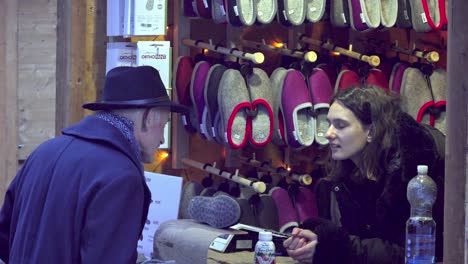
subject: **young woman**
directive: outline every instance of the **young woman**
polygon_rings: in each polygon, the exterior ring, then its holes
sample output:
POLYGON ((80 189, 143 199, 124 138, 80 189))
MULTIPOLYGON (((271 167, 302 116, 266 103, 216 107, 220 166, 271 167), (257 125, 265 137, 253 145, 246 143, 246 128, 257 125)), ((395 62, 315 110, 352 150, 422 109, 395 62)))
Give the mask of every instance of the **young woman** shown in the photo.
POLYGON ((443 147, 444 139, 441 133, 430 127, 416 123, 414 119, 401 110, 398 99, 382 89, 370 85, 343 90, 334 97, 327 117, 330 125, 326 135, 329 141, 331 159, 329 175, 317 183, 316 192, 320 218, 310 219, 304 222, 301 227, 293 230, 293 236, 285 241, 284 245, 291 257, 302 262, 318 264, 327 263, 374 263, 378 264, 393 263, 404 263, 405 225, 410 215, 410 206, 405 194, 409 180, 417 174, 417 165, 428 165, 430 175, 438 185, 438 195, 433 215, 437 225, 436 254, 440 260, 442 256, 443 200, 443 147))

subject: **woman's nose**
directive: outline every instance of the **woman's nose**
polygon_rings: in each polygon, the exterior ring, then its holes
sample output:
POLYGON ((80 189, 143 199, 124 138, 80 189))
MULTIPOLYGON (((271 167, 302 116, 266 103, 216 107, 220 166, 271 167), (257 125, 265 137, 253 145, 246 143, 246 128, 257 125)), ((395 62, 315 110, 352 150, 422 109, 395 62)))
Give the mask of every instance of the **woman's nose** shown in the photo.
POLYGON ((335 127, 334 129, 333 125, 330 125, 326 132, 325 137, 329 140, 335 137, 335 127))

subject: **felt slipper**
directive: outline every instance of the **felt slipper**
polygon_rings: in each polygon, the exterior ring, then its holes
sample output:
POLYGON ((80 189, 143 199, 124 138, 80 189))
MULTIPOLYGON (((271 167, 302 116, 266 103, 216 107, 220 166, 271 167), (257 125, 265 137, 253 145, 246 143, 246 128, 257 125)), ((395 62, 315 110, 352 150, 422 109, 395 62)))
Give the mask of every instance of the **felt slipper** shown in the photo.
POLYGON ((239 205, 241 209, 241 215, 239 221, 239 223, 247 225, 256 226, 258 226, 258 221, 254 213, 254 211, 248 199, 244 198, 236 198, 236 200, 239 205))
POLYGON ((259 202, 256 206, 256 210, 258 222, 258 226, 263 228, 277 231, 279 230, 278 215, 278 210, 275 203, 274 199, 270 195, 266 194, 262 194, 258 196, 260 198, 259 202))
MULTIPOLYGON (((181 104, 193 109, 193 105, 190 96, 190 89, 192 73, 193 73, 194 63, 190 56, 180 56, 176 61, 173 81, 172 85, 175 90, 176 100, 181 104)), ((190 116, 182 115, 182 120, 187 131, 192 133, 196 132, 197 123, 196 118, 195 111, 191 111, 190 116)))
MULTIPOLYGON (((428 32, 434 29, 440 29, 442 26, 444 21, 441 18, 441 12, 439 4, 439 0, 410 0, 411 14, 413 29, 417 32, 428 32)), ((445 9, 445 4, 443 4, 443 9, 445 9)))
POLYGON ((324 16, 326 8, 326 5, 327 1, 325 0, 307 0, 306 3, 306 19, 311 22, 315 23, 321 21, 324 16))
POLYGON ((273 100, 273 95, 271 89, 271 83, 267 74, 261 68, 253 68, 253 73, 249 76, 248 76, 246 81, 249 91, 252 104, 252 109, 256 114, 251 119, 252 124, 251 125, 250 141, 254 146, 261 147, 266 145, 271 139, 274 127, 273 126, 274 118, 271 105, 273 100))
POLYGON ((377 28, 378 28, 381 23, 381 16, 380 12, 381 8, 381 0, 360 0, 361 12, 360 16, 362 22, 366 23, 368 27, 372 29, 377 28))
POLYGON ((217 191, 218 190, 214 187, 207 187, 205 188, 201 191, 199 196, 210 197, 214 195, 217 191))
POLYGON ((238 0, 225 0, 226 18, 228 23, 233 26, 238 27, 244 26, 240 18, 238 3, 238 0))
POLYGON ((304 23, 306 16, 306 0, 278 0, 278 6, 277 19, 279 23, 285 26, 300 25, 304 23))
POLYGON ((207 0, 195 0, 193 1, 197 3, 195 4, 194 5, 194 10, 198 15, 199 16, 203 18, 209 19, 213 18, 211 16, 211 2, 207 0))
POLYGON ((308 79, 309 87, 311 91, 312 97, 312 101, 314 109, 316 116, 314 132, 315 138, 315 142, 321 145, 326 145, 329 143, 325 136, 328 129, 329 125, 327 118, 328 111, 330 106, 330 102, 333 95, 333 88, 328 77, 327 73, 323 70, 319 68, 315 68, 312 73, 308 79))
POLYGON ((211 66, 209 62, 203 61, 199 61, 195 66, 192 75, 192 79, 190 87, 190 94, 193 106, 194 106, 196 115, 196 119, 198 122, 197 129, 200 135, 204 139, 211 139, 211 138, 206 127, 206 123, 203 123, 203 114, 205 107, 205 99, 204 95, 205 85, 206 79, 211 66))
POLYGON ((432 97, 430 89, 426 80, 423 74, 418 68, 409 67, 404 71, 400 93, 402 101, 402 109, 410 115, 419 123, 423 123, 428 124, 432 126, 434 125, 434 117, 430 113, 430 108, 434 106, 434 101, 432 97))
POLYGON ((412 28, 412 24, 410 0, 398 0, 398 11, 396 25, 400 28, 412 28))
POLYGON ((256 17, 258 22, 262 24, 269 24, 274 20, 277 13, 277 0, 257 0, 257 5, 256 10, 257 12, 256 17))
POLYGON ((363 8, 361 5, 361 1, 359 0, 348 0, 348 4, 351 28, 355 30, 356 31, 360 31, 360 32, 369 30, 370 28, 366 22, 366 18, 363 13, 363 8))
POLYGON ((257 12, 256 10, 257 6, 256 0, 237 0, 237 6, 239 13, 239 17, 242 24, 242 25, 246 26, 250 26, 254 24, 256 20, 257 12))
POLYGON ((366 84, 376 86, 380 88, 388 90, 389 88, 389 83, 385 75, 381 70, 376 68, 372 68, 369 72, 365 81, 366 84))
POLYGON ((211 66, 207 74, 206 82, 205 83, 204 96, 206 107, 207 108, 205 122, 209 135, 218 143, 223 144, 222 135, 218 137, 215 123, 215 117, 219 110, 218 99, 217 101, 218 94, 219 84, 223 74, 227 69, 224 65, 220 64, 216 64, 211 66))
POLYGON ((179 210, 179 219, 191 219, 188 209, 191 199, 196 196, 200 195, 201 191, 203 190, 203 186, 200 183, 192 181, 188 181, 184 186, 182 192, 180 205, 179 210))
POLYGON ((224 135, 226 141, 231 148, 236 149, 244 147, 249 136, 250 128, 248 125, 246 109, 251 109, 251 104, 245 80, 239 71, 234 69, 227 69, 224 73, 220 81, 218 96, 218 103, 220 111, 221 123, 224 130, 226 131, 224 135))
POLYGON ((295 209, 287 191, 280 187, 275 187, 270 190, 269 194, 274 201, 277 208, 278 214, 278 223, 280 232, 284 232, 290 230, 293 228, 298 226, 298 222, 295 209))
POLYGON ((320 63, 322 64, 318 64, 316 67, 321 69, 325 71, 327 75, 332 86, 333 87, 334 87, 337 79, 337 73, 335 68, 333 65, 325 63, 320 63))
POLYGON ((314 192, 310 189, 302 186, 298 188, 298 192, 295 195, 295 207, 297 212, 298 218, 298 219, 301 223, 308 219, 317 217, 318 215, 318 211, 316 198, 314 192))
POLYGON ((441 29, 444 24, 446 24, 446 20, 447 20, 446 16, 445 7, 445 0, 422 0, 423 9, 427 19, 427 23, 428 23, 432 30, 437 30, 441 29))
POLYGON ((408 64, 401 62, 396 64, 395 64, 393 68, 389 83, 389 88, 394 92, 397 94, 400 94, 400 92, 404 71, 408 68, 408 64))
POLYGON ((241 209, 239 205, 235 199, 229 196, 223 195, 208 197, 198 196, 194 197, 191 201, 189 207, 189 213, 191 216, 191 218, 199 222, 205 223, 213 227, 218 228, 225 228, 231 226, 235 224, 239 221, 241 214, 241 209))
POLYGON ((225 9, 223 0, 211 0, 211 13, 212 19, 214 23, 219 24, 226 23, 227 21, 225 9))
POLYGON ((330 16, 331 24, 336 27, 343 27, 345 28, 350 26, 350 17, 348 4, 348 0, 331 0, 330 5, 330 16))
POLYGON ((435 104, 434 106, 436 110, 435 113, 435 122, 434 127, 441 131, 446 136, 446 100, 447 78, 447 73, 443 68, 439 68, 434 70, 430 77, 430 82, 433 96, 435 104))
POLYGON ((183 0, 183 12, 184 16, 189 17, 197 17, 198 15, 194 10, 193 4, 193 0, 183 0))
POLYGON ((274 126, 272 138, 273 143, 278 146, 286 146, 286 143, 284 133, 284 126, 283 117, 280 108, 284 79, 287 72, 293 70, 287 70, 281 67, 274 70, 270 77, 272 86, 273 100, 272 107, 274 119, 274 126))
POLYGON ((286 130, 285 133, 285 138, 288 145, 293 148, 302 148, 312 145, 314 138, 314 134, 315 118, 310 114, 313 107, 312 103, 306 82, 302 74, 298 70, 288 71, 284 80, 280 107, 283 117, 286 130))
POLYGON ((384 27, 389 28, 393 27, 396 23, 398 15, 398 0, 380 0, 381 10, 380 9, 381 19, 381 25, 384 27))
POLYGON ((361 83, 360 79, 357 73, 351 70, 345 69, 339 73, 335 84, 334 90, 334 94, 336 94, 340 91, 351 87, 360 85, 361 83))

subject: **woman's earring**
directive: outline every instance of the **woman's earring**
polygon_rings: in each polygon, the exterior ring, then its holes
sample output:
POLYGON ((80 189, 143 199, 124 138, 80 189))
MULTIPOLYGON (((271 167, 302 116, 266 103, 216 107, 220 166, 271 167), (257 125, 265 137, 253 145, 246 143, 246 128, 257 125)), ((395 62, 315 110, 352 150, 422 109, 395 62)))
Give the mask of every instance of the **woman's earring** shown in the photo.
POLYGON ((367 136, 367 141, 368 143, 372 142, 372 137, 371 136, 367 136))

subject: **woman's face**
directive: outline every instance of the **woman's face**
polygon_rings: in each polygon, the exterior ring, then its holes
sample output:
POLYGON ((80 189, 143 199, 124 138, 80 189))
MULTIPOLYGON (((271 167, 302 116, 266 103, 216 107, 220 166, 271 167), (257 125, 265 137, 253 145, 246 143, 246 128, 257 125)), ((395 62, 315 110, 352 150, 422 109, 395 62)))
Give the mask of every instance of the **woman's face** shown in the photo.
POLYGON ((369 130, 369 126, 364 126, 359 119, 355 116, 353 112, 347 108, 339 101, 335 101, 331 106, 328 113, 327 118, 330 124, 325 137, 329 140, 329 144, 333 160, 342 160, 351 159, 355 164, 359 164, 361 153, 368 141, 369 130))

